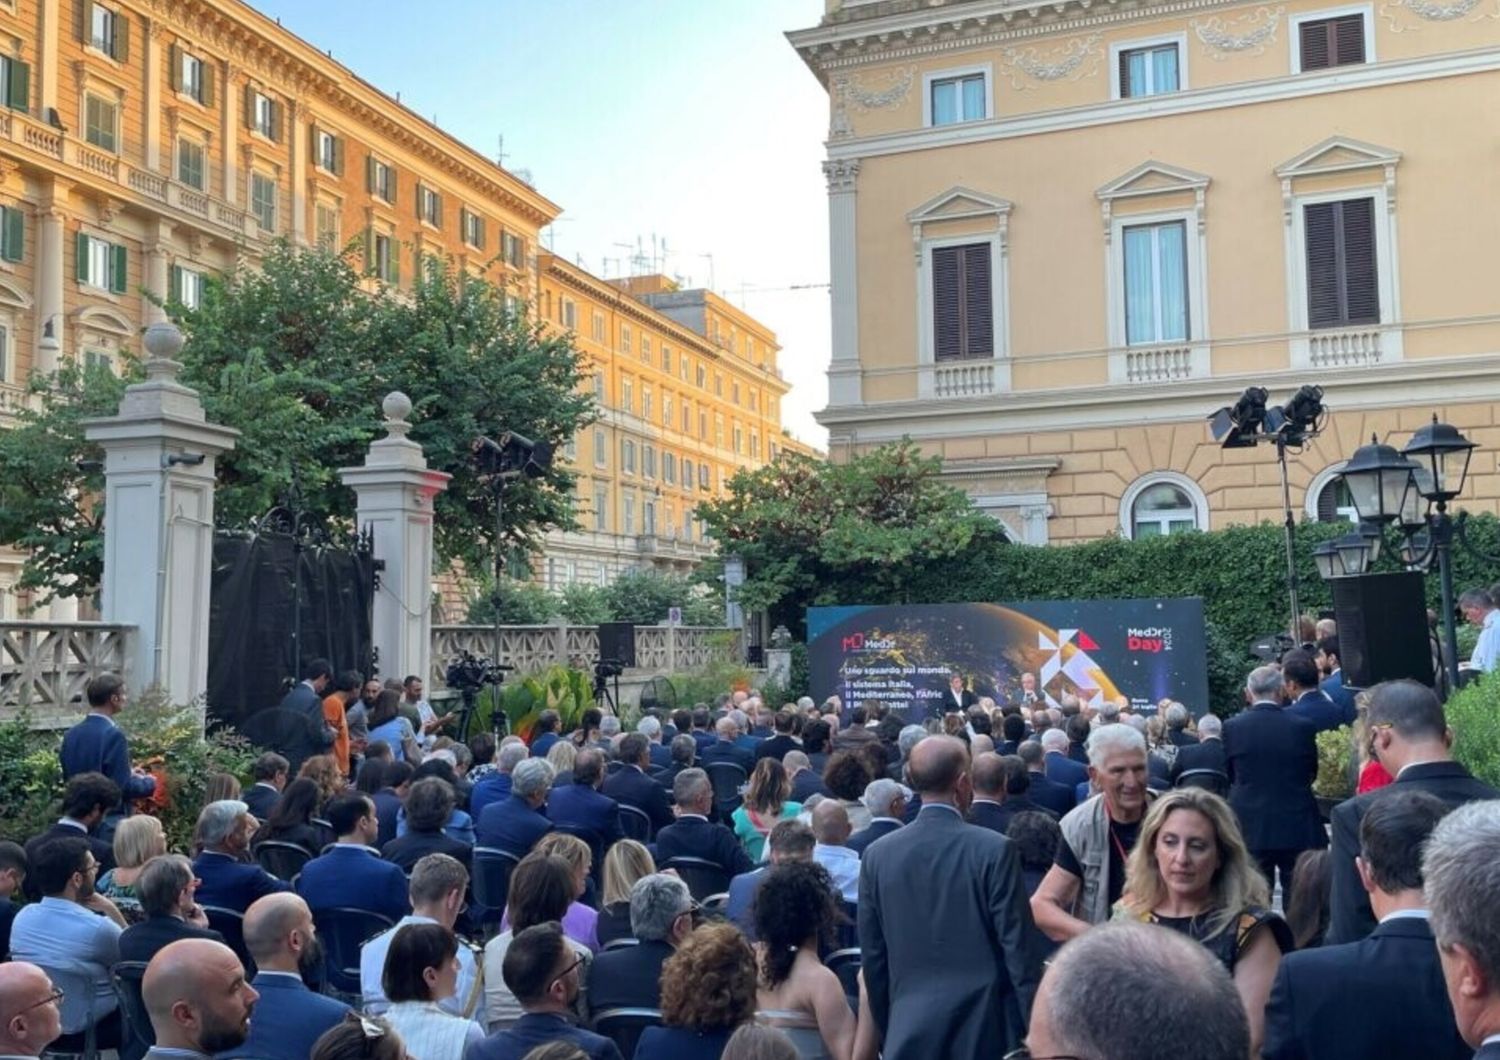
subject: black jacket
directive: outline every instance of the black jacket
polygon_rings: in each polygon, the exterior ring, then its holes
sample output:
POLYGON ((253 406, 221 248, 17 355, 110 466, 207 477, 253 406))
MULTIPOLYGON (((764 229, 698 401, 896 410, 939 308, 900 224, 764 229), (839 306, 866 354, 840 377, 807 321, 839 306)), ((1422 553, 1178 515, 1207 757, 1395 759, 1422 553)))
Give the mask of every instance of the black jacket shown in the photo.
POLYGON ((1043 773, 1032 770, 1029 774, 1030 783, 1028 794, 1031 800, 1039 806, 1048 809, 1061 816, 1066 814, 1075 806, 1076 798, 1074 790, 1063 784, 1052 780, 1043 773))
POLYGON ((183 939, 206 939, 223 943, 224 939, 219 932, 190 924, 173 915, 150 917, 125 929, 119 939, 120 960, 132 962, 149 962, 156 953, 170 943, 183 939))
MULTIPOLYGON (((99 876, 113 868, 115 863, 112 845, 79 828, 58 821, 45 831, 24 842, 24 850, 28 864, 34 864, 37 852, 41 845, 49 841, 62 838, 82 838, 86 840, 99 866, 99 876)), ((42 897, 37 882, 35 873, 28 873, 23 880, 23 890, 29 901, 37 901, 42 897)))
POLYGON ((851 835, 845 845, 850 849, 862 855, 869 845, 886 835, 897 830, 902 827, 902 823, 893 819, 883 818, 871 822, 869 826, 851 835))
POLYGON ((1331 894, 1331 915, 1325 943, 1329 944, 1353 942, 1366 936, 1375 926, 1367 895, 1360 882, 1354 860, 1360 849, 1359 830, 1364 814, 1375 799, 1392 790, 1420 790, 1436 796, 1452 807, 1472 801, 1500 798, 1500 792, 1474 777, 1460 764, 1450 761, 1409 765, 1391 784, 1340 803, 1332 812, 1332 846, 1330 852, 1331 894))
POLYGON ((695 816, 680 817, 674 824, 661 830, 655 841, 655 860, 658 866, 664 866, 669 859, 681 856, 700 858, 717 863, 731 876, 750 871, 753 865, 738 839, 730 829, 695 816))
POLYGON ((776 734, 761 742, 754 753, 756 762, 765 757, 774 757, 779 763, 787 752, 800 749, 800 743, 792 736, 788 734, 776 734))
POLYGON ((1313 724, 1273 703, 1257 703, 1226 721, 1222 734, 1230 785, 1229 802, 1239 819, 1246 844, 1252 853, 1321 849, 1328 843, 1312 787, 1319 765, 1313 724))
POLYGON ((664 828, 674 821, 666 791, 660 784, 633 765, 627 765, 607 778, 603 786, 603 794, 620 804, 632 806, 645 812, 650 818, 654 831, 664 828))
POLYGON ((259 783, 255 783, 243 792, 242 799, 246 804, 251 814, 261 821, 265 821, 270 815, 279 800, 281 792, 273 787, 259 783))
POLYGON ((595 1012, 620 1007, 660 1008, 661 996, 660 978, 663 964, 674 952, 673 947, 665 941, 655 940, 601 952, 593 960, 588 974, 587 993, 590 1009, 595 1012))
MULTIPOLYGON (((1193 770, 1213 770, 1226 774, 1226 778, 1223 782, 1227 791, 1227 769, 1223 739, 1213 738, 1192 744, 1180 745, 1171 768, 1172 783, 1177 784, 1183 773, 1193 770)), ((1207 781, 1196 781, 1190 777, 1189 785, 1208 787, 1207 781)))
POLYGON ((467 844, 451 838, 441 832, 409 832, 405 835, 392 840, 381 848, 381 855, 384 859, 397 865, 408 875, 421 858, 432 853, 448 854, 461 862, 467 870, 470 866, 473 849, 467 844))

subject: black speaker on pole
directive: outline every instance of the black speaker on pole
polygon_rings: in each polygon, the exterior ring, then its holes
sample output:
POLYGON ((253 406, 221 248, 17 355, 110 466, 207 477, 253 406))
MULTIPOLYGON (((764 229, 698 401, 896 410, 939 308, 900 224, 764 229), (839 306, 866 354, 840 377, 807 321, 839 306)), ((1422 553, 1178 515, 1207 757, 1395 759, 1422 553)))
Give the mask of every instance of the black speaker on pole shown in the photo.
POLYGON ((1364 689, 1386 680, 1410 678, 1431 687, 1434 682, 1423 577, 1419 572, 1399 572, 1333 579, 1331 583, 1344 686, 1364 689))
POLYGON ((598 628, 599 660, 617 662, 628 668, 635 667, 635 624, 628 622, 611 622, 600 624, 598 628))

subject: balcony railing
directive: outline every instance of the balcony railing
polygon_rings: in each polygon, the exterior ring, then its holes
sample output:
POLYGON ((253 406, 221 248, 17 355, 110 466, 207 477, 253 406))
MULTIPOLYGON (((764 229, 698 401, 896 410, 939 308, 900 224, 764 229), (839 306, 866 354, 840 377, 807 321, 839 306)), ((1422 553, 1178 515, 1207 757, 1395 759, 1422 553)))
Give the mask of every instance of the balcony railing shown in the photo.
MULTIPOLYGON (((599 656, 597 626, 501 626, 499 661, 514 667, 517 675, 537 673, 557 663, 576 668, 592 666, 599 656)), ((695 669, 721 658, 737 658, 738 641, 723 634, 735 632, 712 627, 637 626, 635 632, 636 670, 661 673, 695 669)), ((493 627, 469 625, 436 625, 432 628, 430 685, 444 688, 447 664, 462 650, 494 659, 495 635, 493 627)))
POLYGON ((0 621, 0 706, 7 714, 24 707, 37 727, 46 728, 67 725, 88 709, 82 703, 83 692, 91 679, 109 671, 127 676, 136 627, 94 622, 56 623, 40 621, 0 621))
POLYGON ((1309 333, 1308 343, 1311 367, 1328 368, 1360 366, 1378 364, 1382 359, 1383 330, 1377 326, 1363 328, 1313 331, 1309 333))
POLYGON ((1175 347, 1158 347, 1146 349, 1130 349, 1126 351, 1126 382, 1135 383, 1165 382, 1191 378, 1193 374, 1193 351, 1191 346, 1175 347))
POLYGON ((940 363, 933 366, 933 393, 937 398, 950 398, 986 395, 996 392, 996 366, 993 360, 977 360, 940 363))

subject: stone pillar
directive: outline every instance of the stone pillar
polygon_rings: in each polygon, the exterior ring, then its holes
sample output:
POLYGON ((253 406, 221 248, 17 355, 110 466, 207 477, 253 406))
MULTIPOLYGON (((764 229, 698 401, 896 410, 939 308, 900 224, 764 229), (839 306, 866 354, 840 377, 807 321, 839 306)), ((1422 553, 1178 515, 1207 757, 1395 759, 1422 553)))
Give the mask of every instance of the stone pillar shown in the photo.
POLYGON ((161 40, 164 30, 163 21, 158 18, 147 18, 142 43, 145 52, 144 105, 143 109, 145 161, 147 170, 156 174, 161 171, 162 82, 161 71, 163 66, 161 40))
POLYGON ((207 422, 197 392, 176 381, 182 366, 174 359, 184 342, 176 326, 158 322, 144 332, 146 381, 127 387, 117 416, 84 422, 87 439, 100 444, 105 451, 105 480, 103 620, 137 627, 131 674, 137 691, 159 684, 175 703, 185 704, 206 693, 209 611, 213 540, 215 463, 218 455, 233 448, 238 431, 207 422))
POLYGON ((243 86, 237 80, 240 69, 233 64, 226 62, 220 65, 218 108, 220 112, 220 121, 222 169, 222 197, 231 205, 238 203, 240 196, 240 176, 235 163, 237 153, 239 124, 243 114, 243 86))
POLYGON ((65 214, 62 202, 68 195, 67 184, 54 180, 52 186, 46 190, 37 211, 38 231, 35 281, 36 305, 34 318, 36 347, 33 363, 36 369, 44 374, 56 374, 62 349, 64 297, 63 288, 65 271, 64 252, 64 228, 65 214), (45 337, 49 322, 52 329, 51 342, 45 337))
POLYGON ((49 120, 50 112, 58 106, 59 74, 59 39, 64 15, 60 0, 40 0, 39 25, 40 30, 37 48, 38 78, 39 88, 38 117, 45 122, 49 120))
POLYGON ((147 244, 145 258, 145 290, 142 297, 142 315, 148 325, 168 320, 165 311, 151 296, 160 299, 164 304, 175 293, 170 290, 170 253, 169 242, 173 229, 172 223, 160 218, 151 225, 152 231, 150 240, 147 244))
POLYGON ((829 198, 830 282, 832 341, 831 359, 828 373, 830 407, 861 404, 861 372, 859 352, 856 220, 856 184, 860 166, 859 159, 826 160, 823 164, 829 198))
POLYGON ((299 246, 307 246, 309 242, 307 219, 307 167, 309 151, 309 134, 306 119, 306 108, 292 101, 287 101, 286 106, 289 131, 288 150, 290 158, 290 186, 292 237, 294 243, 299 246))
POLYGON ((430 654, 433 557, 433 497, 447 488, 450 475, 428 469, 421 446, 408 438, 411 401, 406 395, 393 391, 382 403, 387 436, 372 443, 363 466, 339 470, 340 479, 357 494, 356 526, 372 531, 375 557, 384 564, 373 608, 373 638, 382 674, 399 677, 412 674, 428 677, 430 654))

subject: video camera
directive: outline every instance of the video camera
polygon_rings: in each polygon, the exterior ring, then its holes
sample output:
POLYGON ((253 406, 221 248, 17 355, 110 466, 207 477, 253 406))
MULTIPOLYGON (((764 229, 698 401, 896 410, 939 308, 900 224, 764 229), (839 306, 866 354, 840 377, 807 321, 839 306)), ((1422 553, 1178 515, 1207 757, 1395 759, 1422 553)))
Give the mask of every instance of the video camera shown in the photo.
POLYGON ((610 677, 616 677, 622 674, 625 668, 623 663, 614 659, 604 659, 597 662, 594 667, 594 673, 596 678, 601 680, 610 677))
POLYGON ((462 651, 450 663, 445 673, 445 682, 448 687, 463 692, 473 692, 487 685, 501 684, 504 671, 514 670, 512 666, 494 663, 486 657, 478 657, 467 651, 462 651))

